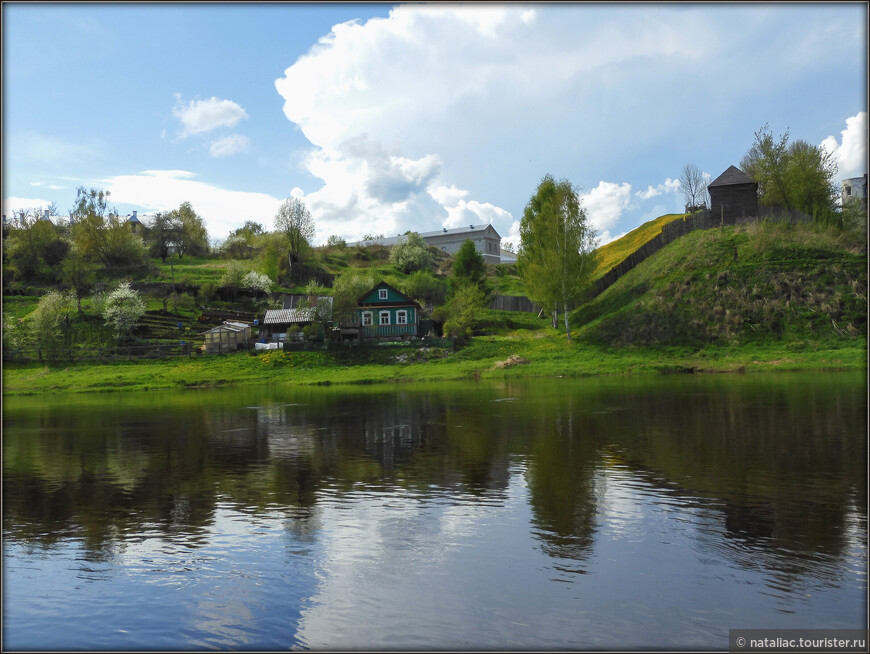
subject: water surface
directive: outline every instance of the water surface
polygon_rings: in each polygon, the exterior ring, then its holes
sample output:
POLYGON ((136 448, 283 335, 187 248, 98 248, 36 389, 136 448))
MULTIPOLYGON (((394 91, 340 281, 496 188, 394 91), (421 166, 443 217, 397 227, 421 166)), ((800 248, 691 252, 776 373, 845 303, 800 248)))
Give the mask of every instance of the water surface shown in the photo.
POLYGON ((5 649, 727 649, 730 628, 867 628, 867 401, 864 375, 779 375, 531 381, 357 389, 256 387, 231 390, 6 398, 3 419, 3 645, 5 649))

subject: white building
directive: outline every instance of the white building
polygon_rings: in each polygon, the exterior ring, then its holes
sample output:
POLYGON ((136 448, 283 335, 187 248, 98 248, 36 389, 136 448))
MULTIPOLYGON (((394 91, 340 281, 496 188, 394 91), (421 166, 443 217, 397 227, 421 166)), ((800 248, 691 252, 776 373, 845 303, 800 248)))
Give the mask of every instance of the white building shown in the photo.
POLYGON ((845 179, 841 182, 841 200, 843 205, 856 200, 862 202, 866 205, 867 197, 867 174, 862 175, 864 176, 845 179))
MULTIPOLYGON (((430 232, 420 233, 420 235, 427 244, 438 248, 452 255, 457 252, 465 240, 471 240, 482 255, 486 263, 497 264, 502 262, 501 254, 501 237, 490 224, 470 225, 466 227, 439 230, 430 232)), ((373 239, 351 243, 347 245, 377 245, 390 246, 395 245, 401 236, 373 239)))

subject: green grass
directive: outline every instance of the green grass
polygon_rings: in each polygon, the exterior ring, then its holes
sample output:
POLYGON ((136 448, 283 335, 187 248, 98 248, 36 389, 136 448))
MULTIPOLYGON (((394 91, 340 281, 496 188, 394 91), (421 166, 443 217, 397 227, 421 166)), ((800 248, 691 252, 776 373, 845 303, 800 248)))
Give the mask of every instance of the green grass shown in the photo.
POLYGON ((29 314, 37 307, 40 298, 37 296, 8 296, 3 298, 3 307, 2 311, 17 319, 23 318, 29 314))
POLYGON ((675 220, 683 218, 686 214, 667 214, 645 223, 621 237, 597 249, 598 257, 596 271, 593 276, 593 280, 600 278, 612 268, 620 263, 644 244, 659 234, 665 225, 675 220))
POLYGON ((853 235, 814 225, 756 224, 692 232, 672 243, 638 265, 592 301, 572 314, 580 338, 601 344, 661 346, 679 344, 701 347, 708 344, 742 346, 773 341, 824 343, 866 337, 867 301, 867 259, 853 235))
POLYGON ((741 348, 711 345, 696 349, 689 347, 654 348, 650 347, 613 348, 565 339, 563 335, 546 328, 538 330, 520 329, 493 336, 475 338, 456 352, 438 350, 427 352, 419 361, 400 363, 394 358, 413 351, 406 348, 342 351, 280 352, 240 353, 165 360, 123 361, 111 364, 89 363, 7 364, 4 368, 3 390, 5 395, 14 395, 131 390, 186 389, 265 383, 297 385, 398 383, 511 378, 657 374, 677 372, 748 372, 778 370, 864 370, 866 359, 866 339, 795 347, 794 343, 772 343, 741 348), (497 367, 513 355, 529 362, 507 367, 497 367))

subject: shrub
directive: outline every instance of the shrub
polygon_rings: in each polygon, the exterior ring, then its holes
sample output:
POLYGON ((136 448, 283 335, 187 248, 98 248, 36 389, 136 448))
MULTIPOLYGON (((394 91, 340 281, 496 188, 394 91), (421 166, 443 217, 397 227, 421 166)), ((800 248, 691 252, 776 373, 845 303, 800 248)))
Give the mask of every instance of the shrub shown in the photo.
POLYGON ((418 233, 409 231, 403 237, 399 237, 397 243, 390 249, 390 263, 398 270, 407 274, 412 272, 429 268, 431 261, 431 255, 425 242, 418 233))
POLYGON ((68 313, 73 307, 73 297, 69 294, 56 291, 50 291, 41 298, 38 305, 29 318, 27 339, 31 341, 38 349, 41 360, 43 352, 52 357, 58 353, 62 345, 63 329, 65 324, 68 324, 68 313))
POLYGON ((199 296, 203 302, 211 300, 214 296, 216 292, 217 288, 217 284, 213 282, 206 282, 201 284, 199 288, 199 296))
POLYGON ((273 284, 272 280, 268 276, 250 270, 242 279, 241 284, 242 287, 258 290, 268 294, 271 291, 273 284))
POLYGON ((115 289, 106 296, 102 314, 106 325, 112 327, 118 337, 129 332, 138 322, 139 318, 146 312, 145 304, 138 292, 132 289, 129 282, 121 282, 115 289))

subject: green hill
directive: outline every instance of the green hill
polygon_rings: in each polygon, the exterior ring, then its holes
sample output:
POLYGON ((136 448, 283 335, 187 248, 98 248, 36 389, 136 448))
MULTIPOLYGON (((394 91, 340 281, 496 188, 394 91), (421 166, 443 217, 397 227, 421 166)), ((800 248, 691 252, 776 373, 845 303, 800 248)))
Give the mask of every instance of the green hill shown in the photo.
POLYGON ((635 251, 662 231, 663 226, 675 220, 683 218, 686 214, 667 214, 643 224, 621 237, 597 249, 598 258, 596 271, 593 276, 593 280, 600 278, 612 268, 624 260, 635 251))
POLYGON ((604 345, 702 346, 706 344, 741 345, 775 340, 795 342, 800 347, 831 339, 864 339, 866 343, 867 311, 867 255, 862 238, 814 224, 753 223, 748 225, 696 231, 678 239, 630 270, 596 298, 574 312, 572 318, 581 339, 604 345))

